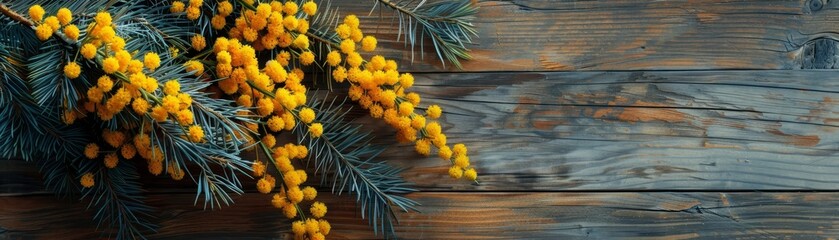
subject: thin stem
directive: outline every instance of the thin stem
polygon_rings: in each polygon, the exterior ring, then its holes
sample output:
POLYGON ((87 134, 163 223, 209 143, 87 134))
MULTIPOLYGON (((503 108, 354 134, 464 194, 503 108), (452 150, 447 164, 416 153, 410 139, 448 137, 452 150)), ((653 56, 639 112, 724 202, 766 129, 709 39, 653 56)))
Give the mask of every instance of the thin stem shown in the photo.
POLYGON ((314 34, 310 32, 306 32, 306 34, 305 35, 316 40, 327 44, 336 49, 339 49, 340 47, 341 46, 337 43, 314 34))
POLYGON ((16 21, 26 25, 30 27, 34 27, 34 23, 28 19, 14 11, 4 4, 0 2, 0 12, 16 21))
MULTIPOLYGON (((0 13, 16 21, 29 27, 34 30, 36 29, 35 23, 31 21, 22 15, 16 12, 3 3, 0 3, 0 13)), ((76 44, 76 41, 71 40, 65 36, 61 31, 55 31, 54 34, 60 38, 65 42, 69 44, 76 44)))

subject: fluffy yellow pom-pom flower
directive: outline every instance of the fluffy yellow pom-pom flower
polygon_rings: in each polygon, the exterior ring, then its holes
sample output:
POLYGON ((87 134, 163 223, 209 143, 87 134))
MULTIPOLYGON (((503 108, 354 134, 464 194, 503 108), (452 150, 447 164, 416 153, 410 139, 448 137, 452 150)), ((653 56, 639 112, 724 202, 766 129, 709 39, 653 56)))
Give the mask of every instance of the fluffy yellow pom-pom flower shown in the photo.
POLYGON ((302 7, 303 12, 310 16, 314 15, 316 12, 318 7, 316 3, 312 1, 311 1, 304 3, 302 7))
POLYGON ((144 63, 145 67, 152 71, 153 71, 160 66, 160 59, 158 54, 152 52, 148 52, 144 57, 144 63))
POLYGON ((83 175, 80 180, 81 185, 86 188, 91 188, 93 185, 94 187, 95 182, 93 174, 88 172, 83 175))
POLYGON ((442 109, 437 105, 430 105, 426 111, 427 116, 432 119, 435 119, 439 118, 442 112, 442 109))
POLYGON ((455 166, 463 168, 468 167, 470 164, 469 157, 464 155, 459 155, 461 156, 456 156, 453 162, 455 166))
POLYGON ((231 14, 233 10, 233 8, 232 4, 228 1, 222 1, 224 2, 220 2, 217 7, 218 13, 219 14, 224 17, 225 17, 231 14))
POLYGON ((435 138, 442 133, 442 127, 436 122, 430 122, 425 126, 425 130, 426 134, 430 137, 435 138))
POLYGON ((362 50, 365 51, 369 52, 374 51, 377 45, 377 41, 375 37, 369 36, 365 36, 362 40, 361 42, 362 50))
POLYGON ((78 40, 79 34, 80 36, 80 31, 76 25, 71 25, 65 26, 63 30, 64 33, 69 39, 74 40, 78 40))
POLYGON ((266 175, 257 182, 257 190, 261 193, 266 194, 271 192, 275 185, 275 181, 273 177, 270 175, 266 175))
POLYGON ((199 18, 201 13, 200 8, 191 6, 186 9, 187 17, 187 19, 191 20, 195 20, 199 18))
POLYGON ((258 177, 260 177, 264 175, 267 169, 266 165, 264 164, 260 161, 255 161, 252 166, 253 172, 253 176, 258 177))
POLYGON ((61 25, 57 17, 53 16, 49 16, 44 20, 44 24, 50 26, 50 27, 54 33, 56 31, 60 28, 61 25))
POLYGON ((73 62, 69 62, 69 63, 65 65, 63 70, 65 76, 71 79, 75 79, 79 76, 81 71, 80 67, 77 63, 73 62))
POLYGON ((332 74, 333 78, 335 81, 340 83, 344 81, 348 76, 347 71, 344 67, 340 66, 339 66, 333 70, 332 74))
POLYGON ((313 217, 317 218, 321 218, 325 215, 327 211, 327 207, 321 202, 316 202, 314 203, 313 203, 310 209, 310 211, 313 217))
POLYGON ((80 52, 85 59, 93 59, 95 56, 97 52, 97 48, 92 44, 89 43, 85 44, 81 47, 80 52))
POLYGON ((322 219, 318 220, 320 232, 321 233, 324 235, 328 235, 331 229, 331 225, 326 220, 322 219))
POLYGON ((296 221, 292 223, 292 232, 297 236, 298 236, 302 237, 306 232, 306 227, 304 222, 302 221, 296 221))
POLYGON ((467 169, 464 173, 464 177, 472 181, 475 181, 477 178, 477 173, 475 169, 473 168, 469 168, 471 169, 467 169))
POLYGON ((283 8, 283 12, 287 15, 292 15, 298 12, 299 8, 298 10, 299 6, 293 1, 288 1, 284 4, 283 8))
POLYGON ((274 109, 274 105, 270 98, 262 98, 257 101, 257 114, 260 116, 266 116, 271 113, 274 109))
POLYGON ((95 17, 96 24, 102 26, 110 26, 112 22, 112 18, 109 12, 99 12, 95 17))
POLYGON ((136 150, 137 151, 133 144, 129 143, 126 143, 121 147, 120 152, 124 159, 129 159, 133 158, 136 154, 136 150))
POLYGON ((164 85, 163 90, 164 94, 169 95, 175 95, 180 91, 180 87, 181 87, 178 81, 176 80, 168 80, 164 85))
POLYGON ((180 110, 180 101, 176 96, 170 95, 166 95, 168 96, 163 97, 160 104, 163 108, 167 110, 168 113, 175 113, 180 110))
POLYGON ((413 113, 414 107, 414 106, 412 103, 408 102, 401 102, 398 107, 398 111, 401 116, 407 116, 413 113))
POLYGON ((290 201, 295 204, 298 203, 300 203, 303 199, 303 193, 300 189, 299 187, 290 187, 288 191, 287 192, 287 196, 289 200, 290 201))
POLYGON ((196 50, 200 51, 204 49, 206 46, 206 42, 205 38, 201 35, 194 35, 191 39, 192 47, 196 50))
POLYGON ((420 154, 424 156, 428 156, 430 154, 431 144, 429 140, 425 139, 421 139, 421 140, 416 141, 415 150, 420 154))
POLYGON ((283 213, 287 218, 291 219, 297 216, 297 209, 294 204, 287 204, 283 206, 283 213))
POLYGON ((108 153, 104 158, 104 163, 107 168, 115 168, 119 162, 119 159, 116 153, 108 153))
POLYGON ((456 156, 462 156, 467 155, 468 151, 468 150, 464 144, 460 143, 456 144, 455 144, 452 149, 453 151, 453 155, 456 156))
POLYGON ((185 5, 184 3, 179 1, 175 1, 174 3, 173 1, 171 8, 170 6, 170 11, 173 13, 179 13, 184 11, 185 5))
POLYGON ((327 55, 326 59, 328 64, 333 67, 338 65, 341 61, 341 54, 334 50, 327 54, 327 55))
POLYGON ((195 142, 202 142, 204 139, 204 133, 203 129, 199 126, 198 125, 194 125, 189 127, 188 132, 188 136, 190 141, 195 142))
POLYGON ((347 39, 349 38, 351 33, 351 29, 348 25, 344 24, 341 24, 337 26, 335 30, 336 34, 343 40, 347 39))
POLYGON ((189 6, 194 7, 201 7, 203 3, 203 0, 190 0, 188 1, 189 5, 189 6))
POLYGON ((203 74, 204 72, 204 67, 202 63, 198 61, 194 60, 191 60, 185 63, 187 73, 188 72, 193 72, 194 70, 194 76, 199 76, 203 74))
POLYGON ((144 99, 140 98, 136 98, 133 102, 132 105, 132 109, 138 114, 143 114, 147 113, 150 106, 149 102, 144 99))
POLYGON ((85 148, 84 150, 84 154, 87 158, 92 159, 96 158, 98 155, 99 151, 99 147, 97 144, 93 143, 89 143, 85 148))
POLYGON ((119 131, 115 131, 105 130, 102 132, 102 136, 106 142, 107 143, 111 146, 115 148, 121 146, 124 142, 126 138, 125 133, 119 131))
POLYGON ((323 127, 321 123, 314 123, 309 126, 309 132, 311 137, 316 138, 320 137, 322 135, 323 131, 323 127))
POLYGON ((308 49, 309 47, 309 41, 308 37, 302 34, 301 34, 293 41, 293 45, 298 48, 301 49, 308 49))
POLYGON ((452 149, 447 146, 441 146, 438 151, 438 155, 441 159, 446 160, 450 160, 452 155, 452 149))
POLYGON ((56 15, 57 18, 62 26, 65 25, 69 24, 72 20, 72 12, 67 8, 63 8, 59 9, 56 15))
POLYGON ((360 21, 356 15, 347 15, 344 20, 344 24, 347 24, 349 27, 354 28, 358 28, 360 23, 360 21))
POLYGON ((35 21, 38 22, 42 20, 45 13, 45 10, 39 5, 34 5, 30 7, 28 11, 30 18, 35 21))
POLYGON ((115 57, 107 57, 109 58, 105 58, 102 62, 102 68, 105 73, 110 74, 115 73, 119 68, 120 67, 119 62, 115 57))
POLYGON ((349 39, 346 39, 341 42, 339 46, 340 46, 341 51, 346 54, 351 54, 349 53, 355 52, 355 42, 349 39))
POLYGON ((50 37, 53 33, 53 31, 51 27, 45 24, 41 24, 36 27, 35 32, 39 40, 44 41, 50 38, 50 37))
POLYGON ((272 116, 272 117, 268 119, 266 123, 268 127, 268 129, 274 132, 277 132, 283 129, 285 125, 284 120, 281 118, 276 116, 272 116))
POLYGON ((304 199, 310 201, 315 199, 317 195, 317 190, 312 187, 306 186, 308 187, 303 188, 302 191, 304 195, 304 199))
POLYGON ((458 179, 462 177, 464 173, 464 172, 460 167, 454 166, 452 167, 450 167, 448 172, 451 177, 455 179, 458 179))
POLYGON ((150 116, 156 121, 160 122, 165 121, 168 117, 168 113, 165 108, 164 108, 160 106, 155 106, 154 108, 153 106, 150 116))
POLYGON ((211 19, 211 24, 214 29, 219 30, 223 29, 226 24, 226 20, 224 16, 218 15, 214 15, 211 19))
POLYGON ((315 118, 316 115, 315 114, 314 110, 310 108, 305 107, 300 110, 299 114, 298 114, 301 120, 302 121, 307 124, 311 123, 315 118))
POLYGON ((305 66, 307 66, 313 63, 315 59, 315 58, 314 54, 310 51, 306 51, 306 52, 301 53, 299 57, 300 58, 300 62, 305 66))

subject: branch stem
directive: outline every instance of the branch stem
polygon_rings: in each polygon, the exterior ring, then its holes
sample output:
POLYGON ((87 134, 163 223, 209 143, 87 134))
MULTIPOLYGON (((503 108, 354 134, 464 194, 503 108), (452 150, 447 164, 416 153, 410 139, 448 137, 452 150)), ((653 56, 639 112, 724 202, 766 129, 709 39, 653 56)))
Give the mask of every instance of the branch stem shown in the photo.
POLYGON ((340 45, 339 44, 329 40, 317 35, 307 31, 305 35, 318 41, 328 44, 332 47, 336 49, 340 49, 340 45))
MULTIPOLYGON (((0 3, 0 13, 12 19, 13 20, 25 25, 29 27, 34 30, 36 29, 35 22, 31 21, 22 15, 9 8, 6 4, 0 3)), ((76 42, 66 37, 61 31, 56 31, 53 33, 65 42, 69 44, 75 44, 76 42)))

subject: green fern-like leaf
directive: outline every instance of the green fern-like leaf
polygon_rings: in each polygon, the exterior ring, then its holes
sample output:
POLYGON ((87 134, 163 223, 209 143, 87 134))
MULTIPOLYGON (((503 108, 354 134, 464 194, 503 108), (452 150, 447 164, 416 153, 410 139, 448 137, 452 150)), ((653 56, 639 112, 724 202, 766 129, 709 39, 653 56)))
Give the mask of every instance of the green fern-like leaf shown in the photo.
POLYGON ((197 184, 196 204, 200 196, 204 198, 204 206, 217 207, 232 204, 232 199, 228 193, 243 194, 239 178, 248 175, 251 163, 239 157, 240 147, 245 143, 244 139, 236 138, 231 136, 245 136, 246 132, 244 127, 232 120, 239 119, 236 113, 245 109, 236 106, 229 100, 213 98, 203 91, 212 82, 205 82, 194 77, 181 66, 174 63, 172 59, 166 59, 161 67, 149 76, 159 79, 175 79, 180 83, 182 92, 190 95, 193 99, 192 110, 195 115, 195 122, 204 128, 206 139, 205 143, 193 143, 183 138, 185 129, 181 126, 173 122, 154 123, 156 131, 152 131, 150 136, 154 145, 161 147, 166 154, 166 164, 176 164, 179 169, 184 169, 187 176, 197 184), (193 172, 185 166, 198 166, 199 172, 193 172), (217 172, 217 168, 221 168, 223 172, 217 172))
POLYGON ((295 129, 299 141, 307 144, 311 154, 309 160, 315 167, 316 172, 320 172, 322 181, 321 185, 330 186, 333 193, 340 194, 345 192, 353 194, 362 212, 362 217, 368 219, 376 234, 381 231, 385 236, 395 236, 394 226, 398 221, 394 208, 407 212, 416 210, 417 202, 400 195, 416 191, 399 175, 403 169, 393 167, 382 161, 376 160, 377 156, 383 151, 385 147, 369 144, 372 139, 370 133, 362 131, 360 125, 353 124, 345 121, 344 116, 348 111, 341 108, 345 101, 338 101, 334 98, 325 97, 322 102, 316 102, 312 105, 319 114, 316 120, 324 125, 324 132, 320 138, 311 138, 307 133, 304 126, 295 129))
POLYGON ((437 1, 430 3, 426 1, 404 0, 376 0, 373 10, 380 5, 394 11, 399 21, 399 33, 397 39, 404 41, 406 45, 410 45, 412 53, 418 43, 422 59, 424 48, 423 43, 424 37, 428 37, 432 44, 438 57, 445 68, 445 62, 449 61, 458 68, 462 68, 459 59, 471 60, 467 45, 472 43, 472 36, 477 37, 477 31, 472 23, 477 13, 478 8, 469 0, 451 0, 437 1))
POLYGON ((94 173, 95 185, 90 188, 83 188, 83 198, 90 198, 88 209, 95 209, 94 218, 98 227, 105 227, 104 235, 118 239, 146 239, 143 233, 152 232, 157 227, 149 221, 153 209, 145 204, 141 186, 138 181, 139 176, 133 163, 119 163, 116 168, 110 169, 100 166, 102 161, 80 161, 79 175, 89 172, 94 173))

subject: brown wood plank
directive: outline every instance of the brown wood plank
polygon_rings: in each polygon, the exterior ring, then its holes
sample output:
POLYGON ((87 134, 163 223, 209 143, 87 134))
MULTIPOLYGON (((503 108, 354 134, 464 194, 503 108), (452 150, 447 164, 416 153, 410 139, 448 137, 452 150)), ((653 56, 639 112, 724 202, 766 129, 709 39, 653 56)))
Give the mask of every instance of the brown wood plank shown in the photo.
MULTIPOLYGON (((839 209, 835 208, 839 201, 839 193, 737 193, 712 192, 708 193, 419 193, 410 195, 422 202, 421 213, 400 214, 401 223, 398 228, 400 236, 407 239, 486 239, 508 238, 583 239, 826 239, 839 235, 839 209)), ((191 206, 192 194, 153 194, 150 201, 158 210, 159 233, 149 236, 153 239, 218 238, 253 239, 278 237, 289 229, 280 212, 272 210, 267 195, 247 194, 236 199, 237 205, 219 210, 205 211, 191 206)), ((82 204, 56 200, 51 196, 0 197, 0 239, 90 239, 98 236, 82 204)), ((327 202, 329 209, 328 218, 332 222, 333 230, 329 237, 333 239, 366 239, 375 237, 359 217, 350 198, 319 197, 327 202)))
MULTIPOLYGON (((836 42, 839 38, 832 23, 839 21, 839 2, 819 0, 720 1, 716 0, 648 1, 618 0, 611 1, 497 0, 478 1, 480 12, 475 23, 480 34, 471 47, 474 60, 465 63, 465 71, 608 70, 761 69, 836 68, 836 42)), ((424 61, 415 55, 416 62, 410 66, 411 54, 405 51, 403 42, 396 42, 398 21, 389 11, 376 11, 362 20, 369 33, 374 33, 379 39, 380 50, 376 53, 399 60, 405 71, 443 71, 432 49, 426 49, 424 61)), ((353 13, 361 16, 368 16, 375 1, 331 1, 344 14, 353 13)))
MULTIPOLYGON (((480 173, 480 186, 446 178, 447 162, 432 157, 423 158, 414 153, 411 145, 395 145, 379 158, 409 169, 403 175, 422 190, 445 191, 516 191, 635 190, 771 190, 776 189, 836 190, 839 185, 839 166, 836 147, 839 142, 839 76, 829 71, 726 71, 716 72, 694 71, 521 73, 418 74, 415 90, 424 97, 422 106, 439 103, 448 114, 441 120, 451 143, 464 142, 470 146, 470 154, 480 173)), ((0 192, 11 193, 41 191, 40 178, 35 167, 0 161, 0 192)), ((166 178, 144 179, 148 188, 177 192, 193 192, 195 186, 187 180, 174 185, 166 178)), ((359 120, 381 136, 379 142, 393 142, 393 131, 368 118, 359 120)), ((253 182, 245 181, 245 189, 254 192, 253 182)))

